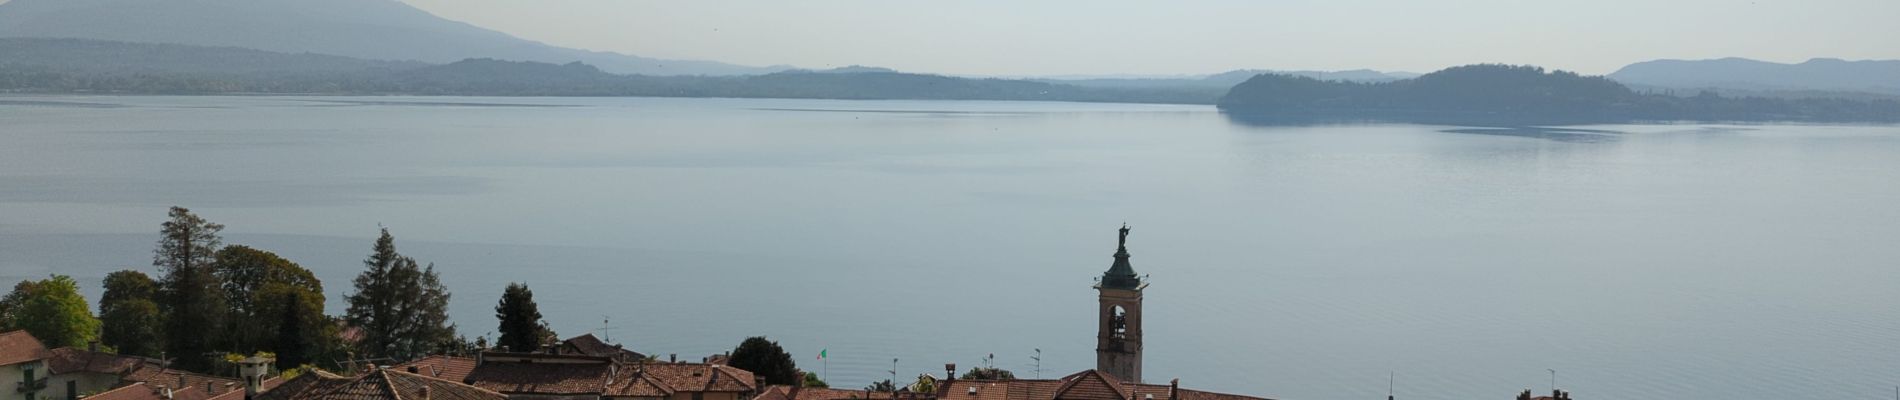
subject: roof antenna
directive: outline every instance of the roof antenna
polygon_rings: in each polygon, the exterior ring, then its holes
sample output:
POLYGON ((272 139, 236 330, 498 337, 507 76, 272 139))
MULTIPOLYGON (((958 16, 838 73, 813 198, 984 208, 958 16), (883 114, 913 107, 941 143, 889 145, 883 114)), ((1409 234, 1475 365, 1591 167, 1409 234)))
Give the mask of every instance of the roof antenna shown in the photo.
POLYGON ((1395 381, 1395 371, 1389 371, 1388 390, 1388 396, 1387 400, 1394 400, 1394 393, 1393 389, 1395 381))

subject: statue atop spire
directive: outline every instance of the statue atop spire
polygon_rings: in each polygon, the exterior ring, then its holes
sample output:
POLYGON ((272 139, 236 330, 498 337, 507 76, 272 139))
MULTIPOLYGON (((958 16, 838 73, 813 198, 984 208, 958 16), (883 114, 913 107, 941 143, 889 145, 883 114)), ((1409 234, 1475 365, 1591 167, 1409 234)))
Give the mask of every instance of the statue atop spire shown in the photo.
POLYGON ((1130 232, 1130 229, 1125 222, 1121 228, 1120 227, 1119 234, 1118 249, 1125 252, 1127 238, 1130 232))
POLYGON ((1140 279, 1133 269, 1129 260, 1130 256, 1126 246, 1126 242, 1130 229, 1125 223, 1119 230, 1118 248, 1114 256, 1114 261, 1110 269, 1106 271, 1101 279, 1102 287, 1113 288, 1133 289, 1141 285, 1140 279))

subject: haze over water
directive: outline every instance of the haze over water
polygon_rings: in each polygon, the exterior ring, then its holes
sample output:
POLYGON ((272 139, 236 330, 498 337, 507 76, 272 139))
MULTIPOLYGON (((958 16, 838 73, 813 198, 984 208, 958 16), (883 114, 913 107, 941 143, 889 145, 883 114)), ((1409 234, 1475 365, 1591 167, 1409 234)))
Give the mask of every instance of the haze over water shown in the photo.
POLYGON ((855 388, 884 378, 894 357, 904 379, 996 354, 998 366, 1032 377, 1031 349, 1043 349, 1045 379, 1093 367, 1094 278, 1108 267, 1118 225, 1128 221, 1135 270, 1153 276, 1145 304, 1147 380, 1291 400, 1380 398, 1393 371, 1400 399, 1504 399, 1525 388, 1548 392, 1548 368, 1560 371, 1557 385, 1590 399, 1886 398, 1900 377, 1900 245, 1900 126, 1595 126, 1592 131, 1493 131, 1410 125, 1248 126, 1232 123, 1208 107, 1050 103, 797 100, 255 97, 6 97, 0 106, 0 277, 9 282, 56 273, 75 275, 95 304, 104 273, 129 267, 146 270, 166 206, 182 205, 227 226, 226 242, 273 250, 319 274, 335 314, 380 225, 391 227, 401 252, 435 264, 454 293, 451 314, 467 336, 494 330, 493 305, 507 281, 529 282, 549 322, 563 337, 589 332, 611 317, 611 337, 637 351, 693 359, 728 350, 746 336, 763 334, 782 342, 808 371, 826 368, 833 387, 855 388), (829 348, 828 369, 813 357, 829 348))

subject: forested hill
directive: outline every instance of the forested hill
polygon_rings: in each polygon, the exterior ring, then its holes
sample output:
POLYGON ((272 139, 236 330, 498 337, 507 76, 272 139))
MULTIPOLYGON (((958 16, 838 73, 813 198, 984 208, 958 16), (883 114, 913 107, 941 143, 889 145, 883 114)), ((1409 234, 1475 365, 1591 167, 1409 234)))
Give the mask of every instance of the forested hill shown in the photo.
POLYGON ((784 72, 753 76, 658 76, 614 74, 581 62, 561 64, 483 59, 470 59, 446 64, 376 61, 320 54, 292 54, 228 47, 213 47, 66 39, 0 38, 0 92, 41 93, 229 94, 238 93, 541 96, 775 97, 782 98, 1013 100, 1212 104, 1219 94, 1183 88, 1095 88, 1022 80, 963 78, 863 68, 841 70, 784 72))
POLYGON ((1900 122, 1900 103, 1892 100, 1782 99, 1719 96, 1708 93, 1687 97, 1638 93, 1606 78, 1525 66, 1495 65, 1471 65, 1446 69, 1411 79, 1379 83, 1324 81, 1303 77, 1270 74, 1257 76, 1233 88, 1219 103, 1220 110, 1238 120, 1263 123, 1329 121, 1383 121, 1481 125, 1548 125, 1688 120, 1709 121, 1900 122))

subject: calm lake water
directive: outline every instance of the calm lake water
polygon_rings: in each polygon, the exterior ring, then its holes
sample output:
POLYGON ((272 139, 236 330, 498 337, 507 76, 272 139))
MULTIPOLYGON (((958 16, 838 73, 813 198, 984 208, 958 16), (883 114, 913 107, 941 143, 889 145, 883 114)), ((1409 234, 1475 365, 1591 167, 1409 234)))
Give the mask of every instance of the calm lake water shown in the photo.
POLYGON ((1410 125, 1259 127, 1234 124, 1209 107, 1005 102, 640 99, 236 97, 0 97, 0 277, 7 283, 54 273, 75 275, 95 299, 104 273, 125 268, 146 269, 167 205, 184 205, 228 227, 225 241, 273 250, 317 272, 337 313, 380 225, 392 228, 401 251, 436 265, 455 294, 451 314, 470 337, 494 331, 493 305, 507 281, 529 282, 551 324, 564 336, 599 330, 638 351, 698 360, 760 333, 781 341, 808 370, 826 370, 834 387, 859 387, 887 376, 892 357, 905 377, 980 364, 987 353, 1020 376, 1036 376, 1030 357, 1040 347, 1045 378, 1093 367, 1094 278, 1109 266, 1119 224, 1129 222, 1134 266, 1154 282, 1147 292, 1147 377, 1151 381, 1294 400, 1382 398, 1392 372, 1400 399, 1506 399, 1525 388, 1547 391, 1552 368, 1560 385, 1587 399, 1889 399, 1900 374, 1900 129, 1892 126, 1595 126, 1589 131, 1498 131, 1410 125), (814 357, 829 348, 829 367, 814 357))

